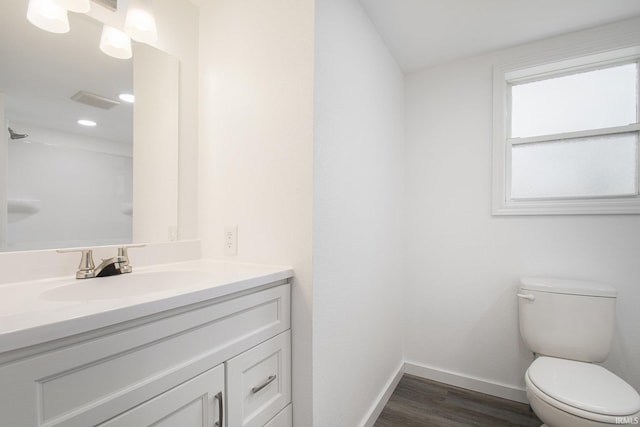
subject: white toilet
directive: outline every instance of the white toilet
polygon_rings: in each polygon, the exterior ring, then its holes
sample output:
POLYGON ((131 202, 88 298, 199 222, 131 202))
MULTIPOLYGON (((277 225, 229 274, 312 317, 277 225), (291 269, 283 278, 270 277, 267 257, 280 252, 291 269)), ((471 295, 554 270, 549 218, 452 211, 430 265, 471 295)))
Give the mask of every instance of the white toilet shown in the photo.
POLYGON ((619 425, 640 425, 640 395, 626 382, 601 366, 592 363, 605 361, 611 345, 614 325, 616 290, 610 286, 591 282, 544 278, 522 278, 518 294, 520 332, 524 341, 536 356, 525 375, 526 392, 533 411, 549 427, 589 427, 619 425))

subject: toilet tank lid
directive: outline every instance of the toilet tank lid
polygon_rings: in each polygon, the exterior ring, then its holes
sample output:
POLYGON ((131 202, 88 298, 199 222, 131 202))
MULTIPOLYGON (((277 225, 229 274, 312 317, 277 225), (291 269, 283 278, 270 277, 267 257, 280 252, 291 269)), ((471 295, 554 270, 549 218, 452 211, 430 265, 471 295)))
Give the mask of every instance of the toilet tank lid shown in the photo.
POLYGON ((616 289, 609 285, 603 283, 579 280, 542 277, 522 277, 520 289, 525 290, 562 294, 591 296, 615 298, 618 295, 616 289))

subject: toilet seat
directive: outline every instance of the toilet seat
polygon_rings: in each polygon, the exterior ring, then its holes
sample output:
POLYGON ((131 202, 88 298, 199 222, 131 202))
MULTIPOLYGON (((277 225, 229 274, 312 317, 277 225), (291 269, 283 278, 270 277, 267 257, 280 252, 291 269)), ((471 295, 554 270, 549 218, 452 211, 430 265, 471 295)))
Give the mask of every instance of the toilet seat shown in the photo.
POLYGON ((525 376, 526 386, 542 400, 559 409, 579 417, 606 423, 616 424, 616 418, 633 416, 640 412, 640 395, 627 383, 612 373, 598 365, 588 363, 549 357, 539 357, 531 364, 525 376))

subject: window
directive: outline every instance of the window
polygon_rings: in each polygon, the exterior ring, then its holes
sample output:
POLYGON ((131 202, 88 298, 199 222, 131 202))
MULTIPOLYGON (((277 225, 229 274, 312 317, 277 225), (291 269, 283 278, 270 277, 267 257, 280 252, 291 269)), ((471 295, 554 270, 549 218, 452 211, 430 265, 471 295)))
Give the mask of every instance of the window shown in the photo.
POLYGON ((498 68, 494 69, 494 177, 493 214, 565 214, 640 213, 639 154, 639 72, 640 46, 518 69, 498 68))

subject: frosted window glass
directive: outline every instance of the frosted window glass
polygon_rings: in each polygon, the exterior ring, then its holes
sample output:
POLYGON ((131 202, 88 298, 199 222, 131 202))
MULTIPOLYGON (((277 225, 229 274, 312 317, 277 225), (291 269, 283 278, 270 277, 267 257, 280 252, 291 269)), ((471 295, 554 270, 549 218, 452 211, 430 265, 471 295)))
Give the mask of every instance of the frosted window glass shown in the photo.
POLYGON ((637 95, 638 67, 637 62, 604 69, 595 70, 511 86, 511 138, 526 137, 628 125, 637 121, 637 95))
POLYGON ((567 197, 601 197, 637 194, 637 166, 638 132, 621 134, 537 143, 513 145, 512 150, 512 184, 511 193, 513 199, 552 198, 567 197))

